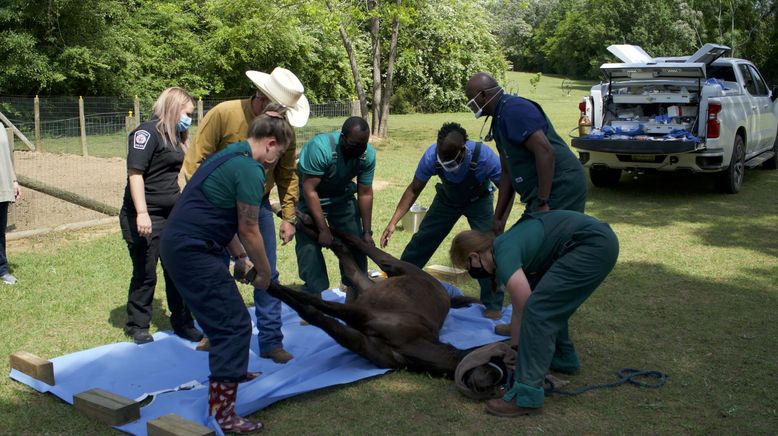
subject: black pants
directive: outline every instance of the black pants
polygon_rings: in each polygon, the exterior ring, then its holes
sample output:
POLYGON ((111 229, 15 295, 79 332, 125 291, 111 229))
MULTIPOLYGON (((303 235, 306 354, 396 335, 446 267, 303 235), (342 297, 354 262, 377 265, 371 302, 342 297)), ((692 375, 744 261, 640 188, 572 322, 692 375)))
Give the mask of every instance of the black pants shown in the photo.
MULTIPOLYGON (((151 318, 153 297, 157 280, 156 271, 156 266, 159 259, 160 238, 158 234, 150 238, 139 237, 132 242, 127 242, 128 247, 133 266, 133 270, 128 293, 127 313, 128 319, 125 327, 128 331, 134 328, 148 329, 151 318)), ((168 307, 171 312, 171 326, 175 329, 193 325, 193 319, 191 313, 164 267, 164 262, 162 266, 164 276, 168 307)))
POLYGON ((0 202, 0 276, 8 272, 8 264, 6 254, 6 235, 7 219, 9 202, 0 202))

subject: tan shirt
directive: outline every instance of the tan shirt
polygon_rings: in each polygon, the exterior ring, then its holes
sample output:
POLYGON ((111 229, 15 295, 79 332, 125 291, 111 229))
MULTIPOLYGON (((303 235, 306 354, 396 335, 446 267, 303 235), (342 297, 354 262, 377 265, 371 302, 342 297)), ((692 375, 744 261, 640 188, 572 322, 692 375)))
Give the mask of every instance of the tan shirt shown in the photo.
MULTIPOLYGON (((224 101, 207 112, 200 124, 193 144, 191 144, 185 156, 182 170, 186 179, 189 180, 202 161, 212 154, 233 143, 245 140, 247 136, 248 125, 254 117, 251 107, 251 99, 224 101)), ((296 170, 295 144, 291 144, 272 171, 266 173, 266 182, 264 192, 268 194, 275 184, 278 188, 278 193, 281 203, 283 219, 288 220, 293 219, 295 212, 295 207, 298 197, 298 181, 296 170)))
MULTIPOLYGON (((4 124, 0 123, 0 202, 15 202, 15 191, 13 185, 13 178, 11 174, 12 165, 11 158, 11 152, 9 148, 9 142, 4 124)), ((0 231, 4 231, 4 229, 0 229, 0 231)))

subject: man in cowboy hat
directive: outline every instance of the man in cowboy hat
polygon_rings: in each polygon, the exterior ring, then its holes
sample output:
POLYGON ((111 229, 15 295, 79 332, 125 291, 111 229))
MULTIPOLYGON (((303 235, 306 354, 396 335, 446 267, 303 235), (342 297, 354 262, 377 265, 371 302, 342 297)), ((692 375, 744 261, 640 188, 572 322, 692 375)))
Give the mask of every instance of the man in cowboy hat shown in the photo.
MULTIPOLYGON (((198 167, 207 157, 231 144, 246 139, 248 126, 254 117, 262 113, 266 106, 272 102, 282 104, 286 109, 286 116, 292 127, 302 127, 307 123, 310 111, 308 100, 304 95, 304 87, 296 76, 287 69, 277 67, 269 74, 256 71, 247 71, 246 75, 257 88, 256 93, 247 99, 224 101, 208 111, 200 123, 194 143, 186 153, 183 166, 184 175, 188 181, 198 167)), ((282 207, 282 222, 279 228, 279 235, 283 245, 290 242, 295 234, 295 207, 298 197, 298 180, 295 170, 295 147, 293 142, 272 170, 266 171, 265 196, 260 207, 259 226, 272 271, 272 280, 279 280, 276 268, 276 245, 273 215, 267 195, 275 183, 282 207)), ((270 358, 277 363, 286 363, 294 357, 283 348, 281 326, 281 302, 268 294, 265 289, 254 288, 254 296, 260 356, 264 358, 270 358)))

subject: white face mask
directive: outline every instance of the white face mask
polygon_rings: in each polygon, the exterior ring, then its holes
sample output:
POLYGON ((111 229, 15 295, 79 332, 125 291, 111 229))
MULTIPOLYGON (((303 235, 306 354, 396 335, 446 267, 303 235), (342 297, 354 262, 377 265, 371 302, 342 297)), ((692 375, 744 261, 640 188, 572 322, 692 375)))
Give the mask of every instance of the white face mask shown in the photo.
POLYGON ((454 172, 459 169, 464 161, 463 156, 463 150, 459 150, 461 151, 456 155, 454 159, 445 162, 441 160, 440 155, 436 153, 437 161, 440 164, 444 171, 449 172, 454 172))
POLYGON ((493 99, 502 93, 502 89, 501 90, 499 86, 483 90, 478 93, 470 100, 465 104, 473 113, 476 119, 481 117, 484 107, 490 103, 493 99), (495 89, 499 89, 483 106, 479 106, 475 99, 482 93, 489 91, 495 89))

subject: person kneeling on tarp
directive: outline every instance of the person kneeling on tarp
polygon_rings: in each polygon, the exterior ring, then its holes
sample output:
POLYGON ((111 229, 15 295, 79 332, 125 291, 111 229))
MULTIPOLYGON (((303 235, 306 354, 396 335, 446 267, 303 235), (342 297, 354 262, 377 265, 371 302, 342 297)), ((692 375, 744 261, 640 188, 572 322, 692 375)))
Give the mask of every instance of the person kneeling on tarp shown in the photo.
POLYGON ((259 431, 263 425, 241 418, 234 410, 238 384, 256 376, 247 372, 252 328, 251 320, 239 291, 224 262, 225 248, 236 258, 235 277, 242 277, 253 264, 257 273, 252 285, 265 290, 270 284, 271 270, 258 225, 259 206, 263 198, 265 171, 272 168, 288 147, 294 133, 284 114, 285 108, 272 104, 249 124, 247 140, 235 143, 212 155, 200 165, 186 186, 171 215, 162 236, 161 254, 170 275, 210 341, 209 362, 210 375, 209 392, 209 414, 214 417, 222 430, 239 433, 259 431))
POLYGON ((492 234, 470 231, 461 232, 453 240, 450 252, 452 262, 456 267, 467 268, 473 278, 492 278, 505 287, 512 299, 511 346, 518 346, 515 381, 504 396, 486 403, 487 412, 498 416, 511 417, 540 413, 544 403, 544 376, 550 370, 567 373, 577 372, 579 365, 578 355, 568 333, 568 319, 601 283, 613 268, 618 256, 618 240, 608 224, 578 212, 570 211, 530 212, 508 231, 495 238, 492 234))

